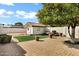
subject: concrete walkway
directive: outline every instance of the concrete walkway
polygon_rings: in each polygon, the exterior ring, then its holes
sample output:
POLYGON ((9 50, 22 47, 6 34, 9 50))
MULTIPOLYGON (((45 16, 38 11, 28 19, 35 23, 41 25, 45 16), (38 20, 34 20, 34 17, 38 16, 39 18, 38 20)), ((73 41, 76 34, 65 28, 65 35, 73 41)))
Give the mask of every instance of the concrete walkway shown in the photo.
POLYGON ((15 38, 14 40, 13 38, 11 43, 1 44, 0 45, 0 56, 25 56, 23 55, 27 52, 24 50, 23 51, 23 47, 22 49, 18 44, 18 42, 16 42, 15 38))

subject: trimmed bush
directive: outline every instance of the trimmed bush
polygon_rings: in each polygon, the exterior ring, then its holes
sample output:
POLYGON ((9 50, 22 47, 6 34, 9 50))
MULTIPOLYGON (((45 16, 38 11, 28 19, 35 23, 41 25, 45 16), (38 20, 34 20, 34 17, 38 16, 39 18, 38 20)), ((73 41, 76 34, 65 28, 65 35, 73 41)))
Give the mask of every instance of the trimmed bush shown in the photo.
POLYGON ((10 43, 11 41, 12 36, 11 35, 1 34, 0 35, 0 43, 10 43))

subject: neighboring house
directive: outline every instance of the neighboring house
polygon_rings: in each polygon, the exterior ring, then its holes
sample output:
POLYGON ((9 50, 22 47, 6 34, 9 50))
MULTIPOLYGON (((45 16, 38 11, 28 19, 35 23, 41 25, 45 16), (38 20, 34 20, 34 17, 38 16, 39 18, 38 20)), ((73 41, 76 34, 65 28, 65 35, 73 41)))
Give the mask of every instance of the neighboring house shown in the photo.
POLYGON ((37 23, 28 22, 27 25, 26 23, 24 27, 26 28, 27 34, 41 34, 45 33, 46 28, 47 26, 43 24, 37 23))

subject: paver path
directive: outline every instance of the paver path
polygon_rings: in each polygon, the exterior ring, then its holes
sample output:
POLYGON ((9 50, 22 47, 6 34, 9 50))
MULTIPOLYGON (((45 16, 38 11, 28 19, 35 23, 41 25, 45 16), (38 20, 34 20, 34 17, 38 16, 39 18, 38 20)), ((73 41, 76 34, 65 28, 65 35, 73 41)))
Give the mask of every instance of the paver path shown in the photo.
POLYGON ((22 42, 19 43, 20 47, 21 45, 23 49, 27 51, 26 55, 31 56, 79 56, 79 44, 77 45, 73 45, 75 46, 71 45, 70 46, 65 44, 64 45, 64 41, 67 39, 64 37, 59 37, 56 39, 53 38, 53 39, 46 38, 44 41, 40 41, 38 42, 34 40, 30 41, 22 42))
POLYGON ((18 43, 13 40, 12 41, 11 43, 4 44, 0 44, 0 56, 22 56, 27 52, 21 48, 18 44, 18 43))

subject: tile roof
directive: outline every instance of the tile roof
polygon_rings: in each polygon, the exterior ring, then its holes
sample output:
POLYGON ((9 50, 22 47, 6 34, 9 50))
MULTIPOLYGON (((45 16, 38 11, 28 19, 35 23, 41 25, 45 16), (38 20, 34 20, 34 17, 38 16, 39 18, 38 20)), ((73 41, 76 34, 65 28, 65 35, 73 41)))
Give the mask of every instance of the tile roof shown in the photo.
POLYGON ((36 23, 30 22, 28 23, 30 24, 34 27, 43 27, 47 25, 45 25, 40 23, 36 23))

